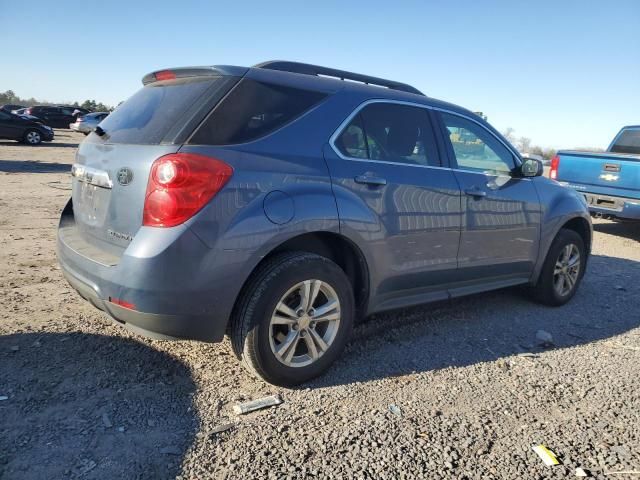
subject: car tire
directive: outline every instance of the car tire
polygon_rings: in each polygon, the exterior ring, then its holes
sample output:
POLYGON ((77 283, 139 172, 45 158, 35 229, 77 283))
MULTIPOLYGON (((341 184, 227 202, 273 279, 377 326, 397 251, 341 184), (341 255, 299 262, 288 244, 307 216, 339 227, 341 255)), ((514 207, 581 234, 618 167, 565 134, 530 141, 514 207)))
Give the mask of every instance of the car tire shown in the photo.
POLYGON ((42 135, 38 130, 32 129, 30 129, 25 132, 23 139, 23 142, 29 145, 39 145, 42 141, 42 135))
POLYGON ((329 259, 315 254, 300 252, 278 254, 265 262, 252 276, 240 297, 233 314, 230 334, 234 351, 251 373, 275 385, 289 387, 301 384, 324 373, 341 353, 351 334, 355 312, 351 283, 341 268, 329 259))
POLYGON ((533 290, 533 298, 543 304, 550 306, 560 306, 566 304, 575 294, 580 284, 586 268, 587 255, 584 242, 581 236, 573 230, 561 229, 549 249, 538 280, 533 290))

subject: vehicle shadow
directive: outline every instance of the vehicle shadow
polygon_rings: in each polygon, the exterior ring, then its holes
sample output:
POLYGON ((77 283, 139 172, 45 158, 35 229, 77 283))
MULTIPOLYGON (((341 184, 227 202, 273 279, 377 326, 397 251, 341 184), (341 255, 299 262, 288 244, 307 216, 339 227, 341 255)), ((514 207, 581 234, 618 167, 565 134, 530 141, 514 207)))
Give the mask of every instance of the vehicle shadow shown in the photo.
POLYGON ((613 337, 640 326, 640 263, 630 260, 592 255, 587 273, 577 294, 567 305, 557 308, 546 307, 532 302, 522 292, 527 288, 513 288, 440 303, 372 316, 356 328, 346 351, 325 376, 303 386, 317 388, 430 371, 451 367, 462 367, 525 353, 537 355, 545 349, 536 338, 536 333, 541 329, 553 335, 553 348, 568 348, 613 337))
POLYGON ((189 368, 180 361, 145 344, 124 338, 77 333, 61 334, 42 333, 0 335, 0 478, 38 479, 43 478, 174 478, 178 475, 182 459, 194 439, 198 421, 191 399, 195 389, 189 368))
POLYGON ((0 172, 11 173, 68 173, 71 169, 71 165, 67 164, 34 161, 12 160, 0 160, 0 172))
POLYGON ((603 233, 626 238, 640 242, 640 221, 636 222, 621 222, 608 221, 604 222, 598 222, 593 224, 594 230, 603 233))
POLYGON ((26 149, 35 148, 39 148, 43 147, 48 148, 54 148, 58 147, 65 148, 77 148, 79 145, 79 143, 53 142, 43 142, 37 145, 30 145, 14 141, 0 141, 0 146, 15 146, 22 147, 26 149))

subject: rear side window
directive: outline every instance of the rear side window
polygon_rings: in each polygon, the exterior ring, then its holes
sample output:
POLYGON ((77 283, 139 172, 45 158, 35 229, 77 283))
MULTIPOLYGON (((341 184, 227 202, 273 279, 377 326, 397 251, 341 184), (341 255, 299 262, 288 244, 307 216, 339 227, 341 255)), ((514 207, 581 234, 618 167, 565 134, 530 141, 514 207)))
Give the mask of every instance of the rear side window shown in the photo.
POLYGON ((139 144, 160 144, 167 134, 195 104, 222 88, 227 88, 228 83, 221 77, 208 77, 193 77, 149 84, 141 89, 121 105, 104 120, 100 126, 107 133, 101 137, 92 136, 93 141, 104 141, 108 143, 139 144))
POLYGON ((326 94, 319 92, 305 90, 257 81, 244 78, 213 111, 188 142, 194 144, 223 145, 243 143, 257 139, 272 132, 298 117, 324 99, 326 94))
POLYGON ((640 128, 629 128, 623 130, 617 137, 609 150, 614 153, 633 154, 640 154, 640 128))
POLYGON ((429 115, 426 109, 404 105, 387 103, 374 103, 364 107, 361 111, 338 137, 335 143, 336 148, 345 156, 353 158, 366 158, 373 160, 427 166, 440 166, 429 115))

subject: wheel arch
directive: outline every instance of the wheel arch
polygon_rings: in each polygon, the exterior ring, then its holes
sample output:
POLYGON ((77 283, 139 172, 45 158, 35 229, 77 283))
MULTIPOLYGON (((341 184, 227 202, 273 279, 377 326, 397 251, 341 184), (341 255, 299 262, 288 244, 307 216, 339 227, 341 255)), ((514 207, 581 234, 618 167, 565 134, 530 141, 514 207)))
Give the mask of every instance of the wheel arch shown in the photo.
POLYGON ((539 255, 531 280, 531 284, 536 284, 542 270, 542 267, 554 240, 562 229, 566 229, 574 231, 583 239, 587 254, 587 261, 591 251, 592 241, 593 235, 591 223, 589 217, 581 214, 570 215, 564 216, 554 219, 554 227, 552 231, 543 235, 544 241, 544 248, 540 250, 539 255))
POLYGON ((362 314, 366 311, 369 295, 370 284, 369 269, 365 256, 357 245, 339 233, 320 231, 297 235, 284 241, 270 250, 253 269, 245 281, 236 300, 236 305, 254 274, 266 262, 276 255, 286 252, 300 252, 313 253, 328 258, 338 265, 346 274, 352 286, 357 313, 362 314))

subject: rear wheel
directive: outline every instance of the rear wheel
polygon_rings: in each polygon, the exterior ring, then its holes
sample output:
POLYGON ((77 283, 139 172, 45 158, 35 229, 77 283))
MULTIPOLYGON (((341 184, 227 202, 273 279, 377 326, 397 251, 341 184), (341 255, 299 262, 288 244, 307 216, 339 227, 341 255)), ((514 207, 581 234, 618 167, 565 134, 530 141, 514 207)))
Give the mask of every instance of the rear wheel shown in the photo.
POLYGON ((232 320, 231 337, 235 353, 240 357, 249 371, 271 383, 283 386, 293 386, 309 380, 323 373, 341 353, 351 333, 354 315, 353 297, 351 285, 344 272, 334 263, 326 258, 314 254, 295 252, 276 256, 261 267, 251 279, 240 300, 232 320))
POLYGON ((562 229, 555 238, 549 250, 539 278, 533 292, 535 299, 544 304, 552 306, 560 306, 568 302, 575 294, 584 274, 586 263, 586 252, 583 239, 579 234, 572 230, 562 229))
POLYGON ((42 141, 42 136, 39 131, 32 129, 25 131, 24 138, 24 142, 30 145, 37 145, 41 143, 42 141))

